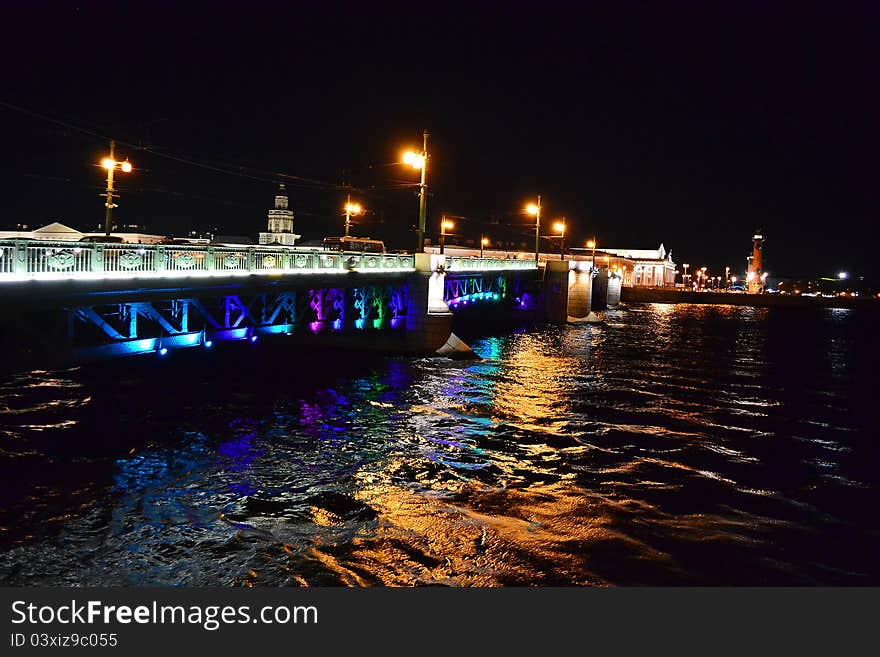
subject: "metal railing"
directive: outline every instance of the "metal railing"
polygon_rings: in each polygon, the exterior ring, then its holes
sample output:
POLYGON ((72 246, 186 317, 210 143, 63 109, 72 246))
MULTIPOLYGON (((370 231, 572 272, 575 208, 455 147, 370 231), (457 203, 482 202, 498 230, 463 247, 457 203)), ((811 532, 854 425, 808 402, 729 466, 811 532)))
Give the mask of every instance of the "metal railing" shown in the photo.
POLYGON ((214 276, 244 274, 272 274, 342 272, 353 270, 410 271, 414 269, 414 256, 405 254, 366 254, 331 251, 299 250, 294 248, 256 246, 173 245, 151 244, 109 244, 57 241, 0 240, 0 280, 103 278, 199 276, 214 276))
POLYGON ((472 257, 446 257, 446 271, 453 271, 496 270, 534 270, 536 267, 534 260, 516 259, 486 258, 472 257))
MULTIPOLYGON (((416 265, 412 254, 383 253, 360 253, 298 249, 293 247, 136 244, 108 244, 83 242, 20 240, 0 240, 0 281, 36 279, 118 278, 233 275, 238 274, 266 274, 325 273, 353 271, 412 271, 416 265)), ((447 257, 446 271, 528 270, 536 268, 532 260, 466 257, 447 257)))

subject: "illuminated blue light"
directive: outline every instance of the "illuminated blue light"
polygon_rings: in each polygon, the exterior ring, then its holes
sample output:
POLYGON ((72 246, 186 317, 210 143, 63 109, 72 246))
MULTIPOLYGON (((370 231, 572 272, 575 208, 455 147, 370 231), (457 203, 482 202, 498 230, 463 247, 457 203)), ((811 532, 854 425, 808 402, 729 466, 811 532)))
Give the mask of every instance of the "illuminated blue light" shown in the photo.
POLYGON ((342 319, 337 319, 333 322, 332 326, 334 330, 339 330, 341 329, 343 324, 342 319))
POLYGON ((213 346, 213 342, 210 340, 206 340, 204 343, 204 347, 206 348, 210 348, 213 346))
POLYGON ((167 353, 167 348, 163 347, 161 348, 160 348, 158 352, 160 356, 165 356, 167 353))
POLYGON ((355 320, 354 324, 356 329, 362 329, 364 328, 365 320, 361 318, 362 319, 359 319, 355 320))
POLYGON ((198 333, 191 333, 193 334, 185 335, 175 336, 175 346, 190 346, 197 345, 201 339, 201 335, 198 333))
POLYGON ((256 335, 251 335, 250 337, 250 341, 251 343, 255 343, 258 339, 258 336, 256 335))

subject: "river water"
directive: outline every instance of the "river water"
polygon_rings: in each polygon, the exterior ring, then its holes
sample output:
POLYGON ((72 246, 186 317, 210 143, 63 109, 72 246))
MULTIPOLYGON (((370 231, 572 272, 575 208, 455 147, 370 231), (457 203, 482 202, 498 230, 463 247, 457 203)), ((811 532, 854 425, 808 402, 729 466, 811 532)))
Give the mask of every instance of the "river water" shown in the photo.
POLYGON ((604 326, 541 326, 488 336, 466 335, 482 361, 416 359, 273 349, 260 344, 142 358, 62 371, 36 371, 4 377, 0 391, 0 583, 10 585, 347 585, 880 585, 880 454, 876 433, 877 316, 858 310, 635 304, 609 313, 604 326))

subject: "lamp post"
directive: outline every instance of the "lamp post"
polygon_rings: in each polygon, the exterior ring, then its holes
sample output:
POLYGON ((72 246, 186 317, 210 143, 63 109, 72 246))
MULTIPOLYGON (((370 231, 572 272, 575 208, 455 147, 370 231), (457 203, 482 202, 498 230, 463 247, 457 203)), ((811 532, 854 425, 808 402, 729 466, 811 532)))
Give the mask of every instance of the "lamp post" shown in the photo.
POLYGON ((687 287, 687 269, 691 266, 687 263, 683 263, 682 267, 684 271, 683 276, 683 287, 687 287))
POLYGON ((359 203, 352 203, 350 192, 347 196, 347 200, 345 206, 345 212, 346 214, 344 232, 345 237, 349 237, 350 231, 351 215, 360 215, 364 211, 362 207, 359 203))
POLYGON ((403 160, 406 164, 410 164, 413 168, 421 170, 421 174, 419 198, 419 221, 417 241, 417 253, 424 253, 424 239, 426 227, 426 199, 427 193, 426 174, 428 158, 427 143, 428 133, 426 129, 423 133, 423 149, 419 152, 408 152, 404 154, 403 160))
POLYGON ((484 248, 489 245, 489 240, 484 235, 482 238, 481 236, 480 247, 480 258, 482 259, 484 255, 483 252, 484 252, 484 248))
POLYGON ((586 245, 588 248, 592 249, 591 264, 591 270, 595 268, 595 257, 596 241, 595 236, 593 239, 588 241, 586 245))
POLYGON ((441 220, 440 250, 440 254, 444 254, 445 240, 446 230, 454 227, 454 223, 451 221, 446 219, 444 214, 441 220))
POLYGON ((707 268, 706 266, 702 266, 700 270, 701 286, 700 284, 701 289, 705 289, 706 274, 707 268))
MULTIPOLYGON (((117 206, 113 203, 114 193, 114 172, 117 168, 124 173, 130 173, 132 170, 132 166, 128 159, 122 162, 115 161, 115 141, 110 141, 110 156, 101 160, 101 166, 107 170, 107 182, 106 193, 101 195, 106 197, 105 233, 108 237, 112 231, 112 208, 117 206)), ((115 194, 117 199, 119 194, 115 194)))
POLYGON ((725 288, 729 286, 730 272, 730 267, 726 265, 725 270, 725 288))
POLYGON ((565 217, 562 217, 561 221, 556 222, 554 225, 554 230, 560 234, 560 260, 564 260, 564 243, 566 227, 566 221, 565 217))
POLYGON ((536 218, 535 231, 535 263, 537 267, 539 262, 540 234, 541 197, 542 196, 538 195, 536 204, 529 204, 525 210, 530 214, 534 214, 536 218))

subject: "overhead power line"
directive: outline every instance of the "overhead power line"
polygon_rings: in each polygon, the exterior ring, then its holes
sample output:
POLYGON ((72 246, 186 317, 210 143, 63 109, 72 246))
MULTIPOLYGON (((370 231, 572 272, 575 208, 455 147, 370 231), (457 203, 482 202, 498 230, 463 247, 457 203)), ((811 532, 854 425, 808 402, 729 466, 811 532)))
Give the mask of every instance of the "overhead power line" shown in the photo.
POLYGON ((348 187, 329 182, 282 172, 271 172, 249 166, 225 163, 221 164, 172 153, 152 147, 134 143, 102 132, 0 100, 0 106, 95 138, 105 142, 113 140, 118 144, 137 150, 147 152, 155 156, 215 172, 267 183, 277 183, 279 178, 298 187, 338 191, 348 189, 348 187))

